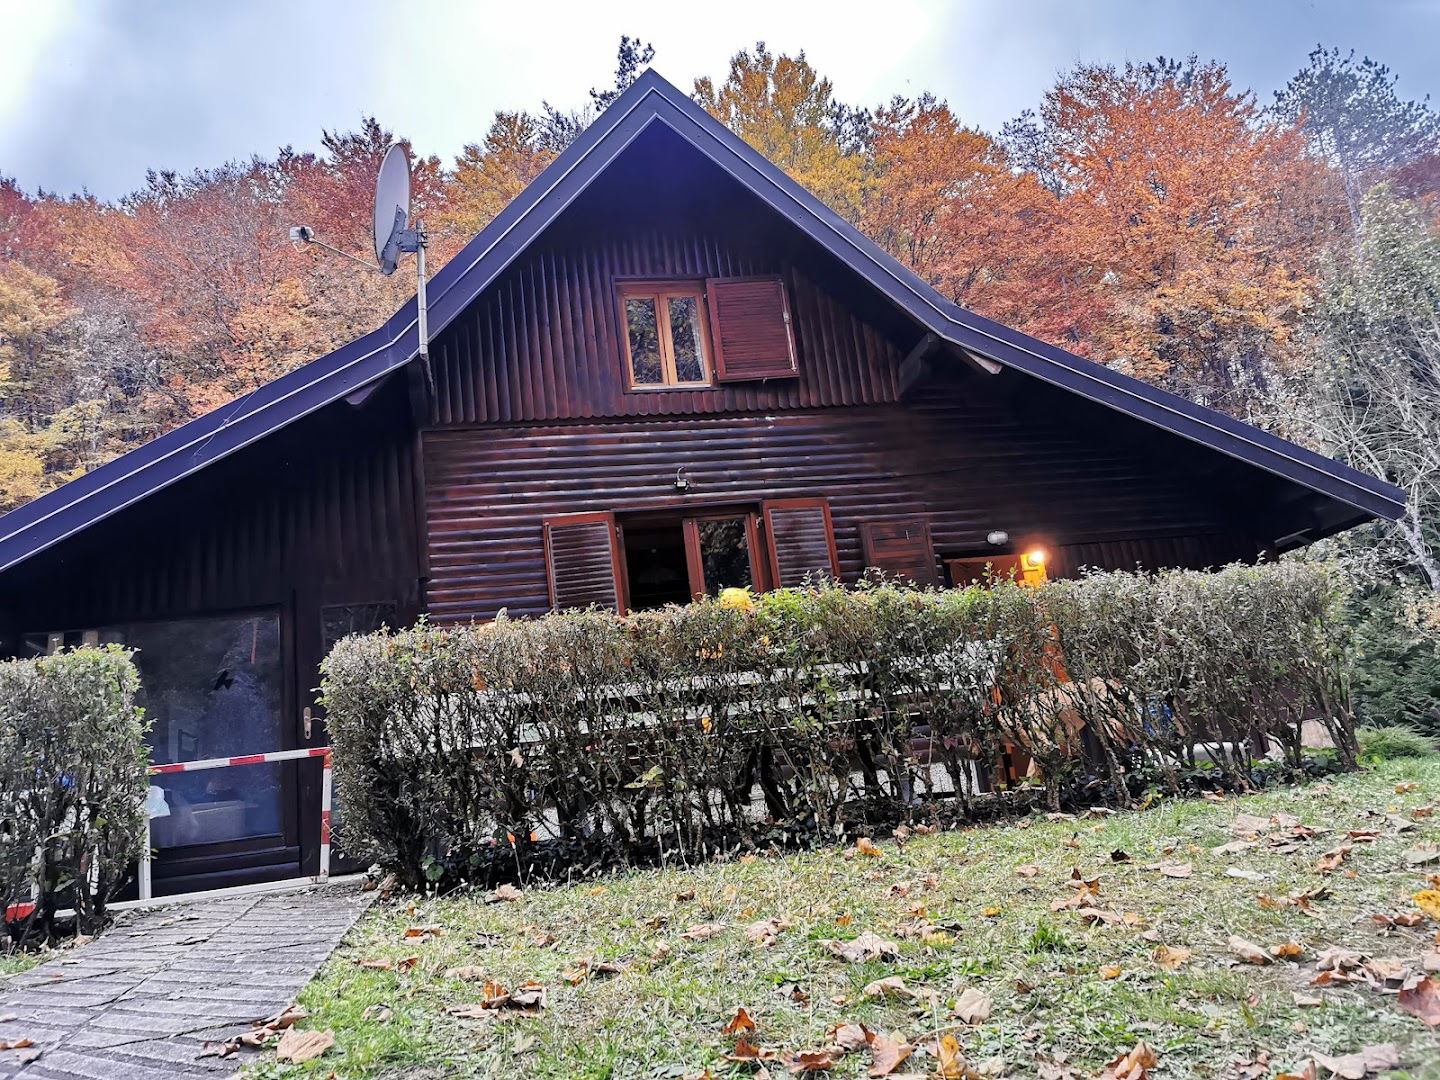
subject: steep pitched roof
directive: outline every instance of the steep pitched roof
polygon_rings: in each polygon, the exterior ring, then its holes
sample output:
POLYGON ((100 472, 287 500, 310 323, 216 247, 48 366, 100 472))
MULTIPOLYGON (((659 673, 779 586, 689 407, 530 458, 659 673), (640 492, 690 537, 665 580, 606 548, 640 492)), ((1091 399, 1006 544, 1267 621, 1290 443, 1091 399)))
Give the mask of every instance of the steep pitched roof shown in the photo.
MULTIPOLYGON (((1174 433, 1324 495, 1356 511, 1353 521, 1375 516, 1394 519, 1404 512, 1404 493, 1392 485, 1210 409, 1121 374, 982 317, 948 301, 653 71, 647 71, 529 186, 432 278, 429 287, 431 338, 456 318, 652 123, 666 124, 738 182, 934 334, 958 347, 1174 433)), ((380 328, 17 509, 0 518, 0 573, 148 496, 408 364, 417 354, 416 304, 412 298, 380 328)))

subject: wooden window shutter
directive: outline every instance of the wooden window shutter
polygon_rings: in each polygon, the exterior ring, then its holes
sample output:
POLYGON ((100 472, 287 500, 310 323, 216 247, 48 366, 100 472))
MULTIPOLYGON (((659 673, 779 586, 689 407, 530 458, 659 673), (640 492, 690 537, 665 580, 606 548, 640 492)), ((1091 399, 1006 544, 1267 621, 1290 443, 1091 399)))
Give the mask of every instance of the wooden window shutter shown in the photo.
POLYGON ((549 517, 544 520, 544 540, 551 606, 558 610, 597 606, 623 610, 621 583, 621 556, 614 515, 610 513, 584 513, 549 517))
POLYGON ((923 586, 935 586, 939 581, 928 522, 921 517, 890 522, 861 524, 862 545, 866 568, 873 567, 892 575, 898 575, 923 586))
POLYGON ((822 499, 788 499, 766 501, 762 506, 766 529, 773 583, 777 587, 789 587, 803 584, 807 578, 822 575, 837 579, 839 575, 837 555, 828 503, 822 499))
POLYGON ((778 277, 714 278, 705 282, 711 323, 717 381, 735 381, 795 377, 798 371, 790 311, 784 282, 778 277))

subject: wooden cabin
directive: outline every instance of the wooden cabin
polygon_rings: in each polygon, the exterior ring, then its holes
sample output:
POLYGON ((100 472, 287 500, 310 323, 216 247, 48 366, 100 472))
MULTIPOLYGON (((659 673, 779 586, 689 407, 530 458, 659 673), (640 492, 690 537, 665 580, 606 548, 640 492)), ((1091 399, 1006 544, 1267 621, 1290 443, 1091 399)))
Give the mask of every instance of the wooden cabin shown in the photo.
MULTIPOLYGON (((452 624, 594 604, 622 609, 663 605, 738 584, 766 590, 822 573, 852 582, 870 565, 930 584, 969 579, 976 565, 1043 549, 1050 576, 1093 567, 1204 567, 1281 551, 1403 509, 1403 494, 1385 482, 975 315, 946 301, 654 73, 647 73, 430 282, 430 360, 420 362, 413 300, 379 329, 0 518, 0 650, 21 657, 90 641, 137 646, 158 763, 326 744, 316 666, 339 636, 417 618, 452 624)), ((313 874, 318 860, 318 769, 286 762, 158 777, 164 804, 153 821, 157 894, 313 874)))

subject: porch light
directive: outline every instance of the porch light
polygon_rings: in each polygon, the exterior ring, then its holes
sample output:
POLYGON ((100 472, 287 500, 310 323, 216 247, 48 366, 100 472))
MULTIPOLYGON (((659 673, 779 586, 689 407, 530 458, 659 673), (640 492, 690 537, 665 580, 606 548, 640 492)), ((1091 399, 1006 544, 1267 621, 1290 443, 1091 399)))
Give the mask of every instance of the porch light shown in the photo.
POLYGON ((1026 553, 1023 557, 1026 568, 1039 568, 1045 566, 1047 555, 1044 549, 1036 548, 1026 553))

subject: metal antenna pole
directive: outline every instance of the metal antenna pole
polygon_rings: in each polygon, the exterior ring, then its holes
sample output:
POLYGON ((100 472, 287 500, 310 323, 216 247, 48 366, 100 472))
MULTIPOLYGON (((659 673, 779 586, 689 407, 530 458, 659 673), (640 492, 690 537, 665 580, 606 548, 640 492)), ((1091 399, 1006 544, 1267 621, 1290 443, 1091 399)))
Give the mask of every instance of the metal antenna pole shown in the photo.
POLYGON ((418 355, 428 367, 428 322, 426 280, 426 260, 425 256, 427 239, 422 222, 416 222, 417 248, 417 309, 418 355))

